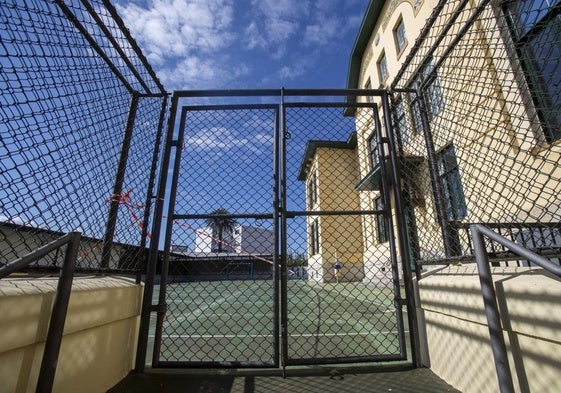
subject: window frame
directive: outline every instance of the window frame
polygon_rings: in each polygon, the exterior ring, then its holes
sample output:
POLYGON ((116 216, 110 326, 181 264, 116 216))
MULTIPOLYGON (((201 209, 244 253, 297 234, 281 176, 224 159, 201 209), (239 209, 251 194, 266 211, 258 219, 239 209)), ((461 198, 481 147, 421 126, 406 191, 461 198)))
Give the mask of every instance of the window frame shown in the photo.
POLYGON ((453 144, 449 144, 436 153, 437 169, 439 182, 442 189, 446 212, 441 212, 446 215, 446 219, 450 222, 460 220, 468 216, 467 208, 467 204, 455 148, 453 144))
MULTIPOLYGON (((368 90, 372 89, 372 85, 371 80, 369 77, 366 83, 364 88, 368 90)), ((366 102, 371 103, 375 102, 374 101, 374 97, 372 96, 366 96, 366 102)))
POLYGON ((409 85, 414 92, 409 93, 409 108, 414 132, 417 133, 423 130, 422 117, 420 102, 422 98, 427 114, 427 119, 429 122, 444 110, 445 106, 445 102, 443 92, 436 68, 434 64, 432 56, 423 64, 409 85), (417 88, 420 90, 420 97, 416 94, 417 88))
MULTIPOLYGON (((383 214, 376 214, 375 218, 376 226, 376 240, 378 244, 382 244, 388 242, 389 242, 389 228, 387 220, 383 214)), ((374 210, 384 210, 381 196, 380 196, 373 199, 374 210)))
MULTIPOLYGON (((522 80, 526 83, 528 98, 527 104, 531 105, 541 127, 542 133, 546 143, 550 144, 561 140, 561 106, 559 97, 561 97, 561 87, 556 91, 549 89, 553 86, 561 86, 561 78, 554 79, 554 77, 545 78, 543 70, 551 61, 538 61, 535 55, 535 48, 544 48, 539 40, 543 33, 548 34, 549 29, 561 29, 561 1, 557 0, 555 5, 543 7, 544 12, 535 12, 531 15, 530 11, 537 11, 532 8, 521 10, 518 6, 521 2, 517 0, 511 0, 501 2, 500 9, 506 22, 507 31, 515 50, 516 59, 520 68, 517 72, 522 80), (526 14, 534 17, 523 18, 526 14), (529 24, 525 23, 530 20, 529 24)), ((521 7, 528 6, 532 7, 534 3, 525 1, 521 7)), ((557 57, 552 61, 557 61, 557 57)))
POLYGON ((403 147, 409 142, 410 136, 408 131, 407 123, 407 119, 404 100, 400 94, 394 101, 393 109, 394 117, 394 127, 401 143, 401 147, 403 147))
POLYGON ((407 36, 406 34, 404 21, 402 16, 400 16, 393 30, 394 41, 396 46, 396 50, 398 59, 404 51, 408 44, 407 36), (402 40, 399 39, 402 34, 402 40), (400 35, 400 30, 402 32, 400 35))
POLYGON ((316 255, 320 253, 319 230, 319 222, 318 218, 314 218, 310 224, 310 254, 311 256, 316 255))
POLYGON ((368 154, 370 166, 370 170, 374 170, 379 164, 378 159, 377 142, 376 131, 375 129, 369 137, 368 136, 367 142, 368 154))
POLYGON ((307 184, 308 194, 308 205, 310 210, 314 208, 317 204, 318 198, 317 177, 317 173, 315 170, 310 174, 310 178, 307 184))
POLYGON ((387 57, 385 51, 383 50, 380 55, 377 62, 377 67, 379 79, 381 84, 384 84, 389 77, 389 74, 387 62, 387 57))

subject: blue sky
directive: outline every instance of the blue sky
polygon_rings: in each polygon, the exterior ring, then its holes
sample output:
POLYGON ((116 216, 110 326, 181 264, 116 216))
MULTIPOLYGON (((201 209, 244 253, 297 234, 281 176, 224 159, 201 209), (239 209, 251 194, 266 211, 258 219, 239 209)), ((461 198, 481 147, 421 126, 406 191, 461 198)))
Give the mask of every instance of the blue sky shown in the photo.
POLYGON ((131 1, 115 0, 116 8, 167 90, 190 89, 243 89, 266 88, 345 88, 350 53, 369 0, 135 0, 131 1))

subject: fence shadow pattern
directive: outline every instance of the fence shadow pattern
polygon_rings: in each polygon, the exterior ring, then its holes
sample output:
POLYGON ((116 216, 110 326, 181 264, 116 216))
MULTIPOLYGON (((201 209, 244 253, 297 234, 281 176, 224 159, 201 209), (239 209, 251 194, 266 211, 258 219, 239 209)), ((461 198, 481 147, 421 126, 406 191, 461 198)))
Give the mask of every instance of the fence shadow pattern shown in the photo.
MULTIPOLYGON (((137 270, 149 235, 147 228, 167 94, 110 3, 102 0, 83 1, 57 0, 51 2, 3 0, 1 4, 0 85, 0 131, 2 136, 0 146, 0 265, 9 262, 69 231, 81 231, 83 236, 77 266, 77 270, 137 270)), ((58 254, 38 261, 35 267, 60 266, 63 257, 58 254)))

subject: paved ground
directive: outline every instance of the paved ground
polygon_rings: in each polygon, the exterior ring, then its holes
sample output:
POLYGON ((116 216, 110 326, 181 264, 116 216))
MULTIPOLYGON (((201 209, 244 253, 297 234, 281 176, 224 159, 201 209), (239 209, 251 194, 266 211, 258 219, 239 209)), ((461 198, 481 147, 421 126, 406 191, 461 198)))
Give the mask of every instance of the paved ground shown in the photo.
POLYGON ((365 392, 420 393, 460 392, 440 379, 428 369, 416 369, 407 371, 363 374, 340 374, 333 371, 331 375, 315 376, 291 376, 284 378, 277 376, 242 376, 181 374, 172 372, 162 373, 131 374, 120 383, 108 391, 108 393, 233 393, 360 393, 365 392))

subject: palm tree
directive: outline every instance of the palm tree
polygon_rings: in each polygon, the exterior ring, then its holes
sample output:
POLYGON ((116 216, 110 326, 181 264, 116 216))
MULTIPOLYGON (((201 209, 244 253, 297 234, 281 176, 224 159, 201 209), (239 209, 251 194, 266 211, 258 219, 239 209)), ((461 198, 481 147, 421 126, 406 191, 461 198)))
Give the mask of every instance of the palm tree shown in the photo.
POLYGON ((227 216, 230 214, 227 210, 223 208, 219 208, 219 209, 212 211, 206 221, 207 226, 212 229, 212 234, 213 238, 212 243, 213 245, 217 243, 217 248, 211 246, 211 251, 223 252, 223 242, 224 234, 232 234, 235 228, 238 224, 234 218, 227 216), (217 240, 213 239, 217 238, 217 240))

